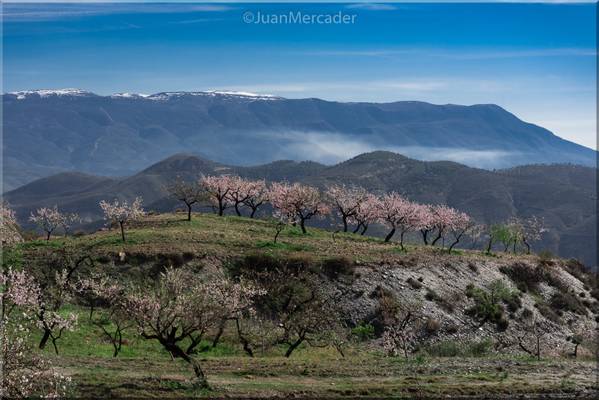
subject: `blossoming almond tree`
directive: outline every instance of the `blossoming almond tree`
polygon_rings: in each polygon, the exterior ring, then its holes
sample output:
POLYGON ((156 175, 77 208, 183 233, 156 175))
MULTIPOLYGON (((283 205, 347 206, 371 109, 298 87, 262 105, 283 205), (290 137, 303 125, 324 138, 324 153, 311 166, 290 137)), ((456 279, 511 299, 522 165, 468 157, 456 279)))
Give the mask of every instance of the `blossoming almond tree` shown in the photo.
POLYGON ((71 379, 56 372, 48 361, 36 355, 31 346, 32 341, 29 326, 35 322, 35 312, 41 292, 38 284, 31 275, 23 271, 16 271, 9 267, 0 274, 0 285, 3 289, 0 295, 1 306, 0 323, 0 344, 2 353, 0 361, 0 368, 2 375, 0 382, 0 398, 56 397, 61 397, 65 395, 71 379), (19 314, 18 319, 12 316, 19 314))
POLYGON ((10 207, 7 203, 3 202, 0 205, 0 238, 2 245, 10 245, 24 241, 18 229, 18 224, 16 220, 16 216, 14 211, 10 207))
POLYGON ((46 233, 46 240, 50 240, 52 233, 58 228, 62 226, 65 222, 65 215, 59 212, 58 208, 56 205, 52 208, 44 207, 37 209, 35 213, 32 212, 28 220, 34 223, 46 233))
POLYGON ((145 212, 142 207, 142 199, 138 196, 130 206, 127 201, 120 202, 119 200, 109 203, 104 200, 100 202, 100 206, 104 213, 104 219, 112 223, 118 223, 121 233, 122 241, 125 242, 125 224, 130 221, 137 220, 144 216, 145 212))
POLYGON ((360 204, 366 200, 368 194, 365 189, 357 187, 347 187, 344 185, 333 185, 327 188, 326 195, 329 199, 336 213, 341 219, 343 226, 343 232, 348 232, 348 223, 357 213, 360 207, 360 204))
POLYGON ((288 216, 291 221, 299 224, 303 234, 307 233, 305 222, 313 217, 321 217, 330 213, 330 208, 322 199, 319 190, 314 187, 297 183, 292 184, 284 183, 273 183, 269 194, 269 198, 272 205, 282 215, 288 216))
POLYGON ((249 181, 247 188, 247 196, 243 203, 246 206, 251 210, 250 214, 250 218, 254 218, 259 207, 267 203, 268 199, 268 191, 266 183, 264 180, 259 180, 255 181, 249 181))
POLYGON ((454 239, 454 240, 448 248, 448 252, 451 253, 452 249, 458 244, 463 235, 467 233, 473 226, 473 222, 468 214, 458 211, 454 209, 451 209, 453 214, 450 218, 450 222, 449 229, 454 239))
POLYGON ((177 180, 166 188, 172 197, 184 203, 187 208, 187 221, 191 221, 192 206, 197 203, 207 199, 207 195, 201 185, 197 182, 187 182, 178 177, 177 180))
POLYGON ((379 221, 381 217, 381 208, 382 210, 381 200, 376 196, 372 194, 367 194, 364 199, 359 205, 354 215, 349 218, 350 223, 356 224, 356 226, 352 233, 360 233, 360 235, 364 235, 371 224, 379 221))
POLYGON ((217 328, 223 317, 232 315, 236 310, 249 308, 257 291, 254 287, 240 283, 232 283, 222 276, 211 280, 204 280, 190 270, 171 268, 162 274, 158 283, 149 287, 135 287, 126 292, 125 305, 141 336, 146 339, 158 341, 173 357, 182 359, 191 365, 200 387, 208 387, 207 380, 199 362, 191 355, 209 330, 217 328))
POLYGON ((219 216, 223 216, 225 210, 231 206, 230 197, 230 192, 234 185, 233 183, 235 179, 234 177, 224 175, 222 176, 208 176, 200 178, 200 184, 208 194, 213 205, 217 208, 217 212, 219 216))

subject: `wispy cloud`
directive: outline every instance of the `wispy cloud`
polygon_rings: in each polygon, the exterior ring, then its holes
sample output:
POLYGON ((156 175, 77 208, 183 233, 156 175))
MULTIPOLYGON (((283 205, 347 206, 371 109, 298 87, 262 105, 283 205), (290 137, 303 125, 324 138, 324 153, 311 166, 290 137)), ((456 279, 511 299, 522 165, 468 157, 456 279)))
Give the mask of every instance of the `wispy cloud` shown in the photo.
POLYGON ((387 3, 359 3, 355 4, 351 4, 346 6, 346 8, 351 9, 360 9, 376 11, 385 11, 396 10, 397 8, 395 5, 387 3))
POLYGON ((307 51, 300 54, 311 56, 350 57, 386 57, 403 56, 434 57, 465 60, 486 59, 515 58, 561 57, 596 57, 598 54, 597 50, 592 48, 550 48, 528 49, 459 49, 455 50, 439 48, 440 49, 430 48, 428 49, 355 49, 307 51))

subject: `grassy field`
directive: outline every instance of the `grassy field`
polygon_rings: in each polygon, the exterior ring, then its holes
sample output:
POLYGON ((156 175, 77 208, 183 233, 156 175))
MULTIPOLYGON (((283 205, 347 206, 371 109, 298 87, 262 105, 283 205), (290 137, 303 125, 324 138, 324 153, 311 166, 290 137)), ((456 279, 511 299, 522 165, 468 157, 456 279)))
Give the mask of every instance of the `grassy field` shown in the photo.
POLYGON ((240 345, 226 338, 215 348, 206 342, 202 352, 195 356, 201 361, 211 386, 209 390, 194 388, 190 367, 184 362, 171 359, 155 342, 138 339, 131 331, 126 334, 125 346, 117 358, 112 357, 112 346, 108 341, 102 340, 100 330, 87 322, 87 311, 81 310, 79 327, 76 331, 65 333, 58 343, 60 355, 55 355, 51 345, 44 351, 62 371, 71 376, 74 383, 72 395, 84 397, 149 397, 160 398, 195 397, 356 397, 469 396, 508 397, 524 394, 533 396, 591 394, 596 382, 596 364, 593 360, 579 361, 560 359, 544 359, 539 361, 526 357, 502 357, 486 354, 476 357, 433 357, 425 350, 408 359, 384 357, 377 349, 355 343, 348 346, 343 357, 333 349, 301 347, 291 358, 281 357, 282 349, 270 349, 251 358, 244 355, 240 345))
MULTIPOLYGON (((194 387, 189 365, 171 358, 157 343, 140 339, 132 329, 126 331, 123 349, 116 358, 112 356, 112 345, 88 319, 89 310, 73 305, 64 310, 79 313, 79 327, 73 332, 65 332, 58 342, 59 356, 49 344, 43 352, 73 380, 72 395, 84 397, 153 397, 157 398, 196 397, 434 397, 463 396, 505 398, 521 395, 542 397, 548 395, 567 397, 589 395, 597 388, 597 366, 594 360, 556 358, 534 359, 481 351, 477 357, 440 357, 432 350, 423 349, 408 359, 385 357, 377 345, 366 342, 352 342, 346 347, 344 358, 333 348, 300 347, 290 358, 283 357, 283 349, 273 348, 257 352, 256 357, 247 357, 238 342, 226 332, 222 341, 214 348, 207 341, 196 356, 201 362, 211 386, 209 390, 194 387)), ((263 252, 286 257, 300 257, 322 260, 333 257, 345 257, 360 263, 401 265, 428 258, 440 263, 444 260, 465 259, 469 260, 508 259, 515 256, 503 253, 490 256, 477 251, 458 251, 450 255, 437 248, 409 245, 406 252, 401 252, 396 244, 385 244, 379 239, 310 228, 306 236, 293 227, 283 231, 277 244, 273 244, 274 226, 267 221, 201 214, 186 222, 183 214, 153 215, 129 227, 125 244, 120 239, 120 233, 114 230, 84 236, 30 241, 3 252, 3 265, 31 266, 45 256, 47 250, 62 248, 65 244, 80 248, 89 248, 100 268, 112 268, 114 272, 129 272, 139 266, 138 274, 144 274, 148 264, 166 265, 193 259, 220 266, 231 259, 253 252, 263 252), (125 262, 120 262, 120 253, 124 253, 125 262)))

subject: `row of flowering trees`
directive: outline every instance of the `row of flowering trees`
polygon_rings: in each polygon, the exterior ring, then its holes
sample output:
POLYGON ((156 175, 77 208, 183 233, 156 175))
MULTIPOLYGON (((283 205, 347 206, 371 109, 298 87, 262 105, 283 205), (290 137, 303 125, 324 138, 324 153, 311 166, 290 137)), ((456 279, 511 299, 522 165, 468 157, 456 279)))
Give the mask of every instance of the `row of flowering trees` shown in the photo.
MULTIPOLYGON (((187 182, 179 179, 166 188, 172 196, 185 204, 187 208, 187 220, 191 220, 193 205, 209 201, 218 215, 223 216, 226 210, 232 208, 238 216, 242 216, 242 208, 246 208, 251 219, 256 216, 260 207, 270 204, 273 216, 278 220, 277 237, 281 228, 288 224, 298 225, 303 233, 307 232, 306 224, 308 220, 334 215, 340 222, 340 229, 344 232, 350 231, 364 235, 372 224, 385 225, 389 229, 384 240, 388 243, 394 236, 399 235, 399 244, 403 251, 405 236, 410 233, 418 233, 425 245, 436 245, 440 242, 445 248, 446 240, 450 240, 448 248, 449 253, 469 233, 474 244, 482 235, 488 237, 487 252, 497 243, 503 243, 505 251, 512 245, 515 253, 517 245, 522 244, 530 254, 530 243, 539 240, 545 230, 542 220, 534 216, 526 219, 514 218, 504 224, 497 224, 487 227, 477 226, 468 214, 444 205, 433 205, 416 203, 395 192, 378 196, 362 188, 342 185, 330 185, 323 193, 315 187, 298 183, 274 182, 268 186, 264 180, 249 180, 236 176, 223 175, 203 177, 197 181, 187 182)), ((142 205, 142 200, 138 197, 130 204, 125 201, 100 202, 104 217, 110 224, 119 226, 122 239, 125 242, 125 226, 128 221, 136 220, 145 215, 142 205)), ((61 213, 55 205, 54 208, 41 208, 31 214, 30 221, 34 222, 45 232, 47 240, 59 226, 67 233, 70 225, 81 221, 77 214, 61 213)))
POLYGON ((364 235, 371 224, 384 224, 389 230, 385 238, 386 243, 398 233, 400 246, 404 249, 404 238, 408 232, 420 232, 425 244, 434 244, 448 236, 452 237, 450 251, 473 225, 473 221, 467 214, 444 205, 428 205, 412 202, 395 192, 378 196, 368 192, 363 188, 340 185, 331 185, 323 192, 314 187, 298 183, 274 182, 268 187, 264 181, 253 181, 234 176, 208 176, 195 183, 178 182, 171 192, 189 207, 188 219, 191 218, 191 201, 196 199, 195 195, 204 189, 203 196, 213 204, 218 214, 222 216, 227 208, 234 208, 237 215, 241 215, 240 206, 244 205, 251 208, 250 216, 254 217, 259 207, 267 203, 272 206, 274 216, 282 222, 297 225, 306 234, 306 221, 315 218, 321 218, 334 214, 341 222, 341 229, 345 232, 351 231, 364 235), (182 196, 184 192, 192 195, 182 196))

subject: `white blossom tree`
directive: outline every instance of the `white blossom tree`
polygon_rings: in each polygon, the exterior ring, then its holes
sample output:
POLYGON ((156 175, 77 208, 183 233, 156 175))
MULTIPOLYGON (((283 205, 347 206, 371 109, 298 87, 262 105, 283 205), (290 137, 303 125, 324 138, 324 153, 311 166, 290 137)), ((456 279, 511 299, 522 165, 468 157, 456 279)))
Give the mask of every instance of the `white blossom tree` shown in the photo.
POLYGON ((0 204, 0 238, 2 245, 11 245, 24 241, 19 231, 18 225, 15 213, 5 201, 0 204))
POLYGON ((111 223, 118 224, 120 228, 122 240, 124 242, 126 241, 125 234, 125 225, 130 221, 138 220, 146 214, 142 207, 142 199, 138 196, 130 206, 127 201, 122 201, 116 200, 111 203, 104 201, 104 200, 100 202, 100 206, 104 213, 104 219, 111 223))

